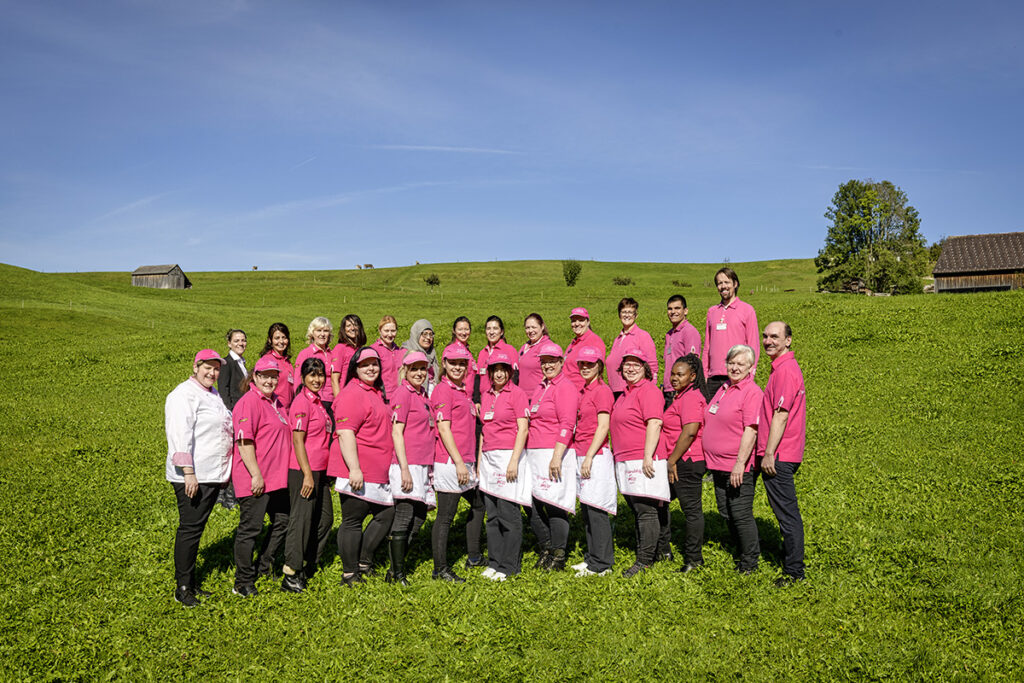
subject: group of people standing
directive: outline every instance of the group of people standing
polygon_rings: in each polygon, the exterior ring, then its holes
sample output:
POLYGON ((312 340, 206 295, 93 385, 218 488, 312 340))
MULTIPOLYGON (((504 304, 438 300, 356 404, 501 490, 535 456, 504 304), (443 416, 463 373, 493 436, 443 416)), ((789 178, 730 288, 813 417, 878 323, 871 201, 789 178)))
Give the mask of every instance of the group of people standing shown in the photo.
POLYGON ((274 575, 274 554, 284 544, 283 590, 302 593, 320 564, 333 522, 332 490, 338 493, 342 517, 336 536, 345 585, 354 586, 375 573, 374 554, 388 541, 387 581, 406 585, 405 556, 431 508, 437 508, 431 536, 435 580, 463 583, 448 561, 448 537, 461 499, 468 501, 466 568, 485 567, 480 575, 499 582, 522 571, 523 510, 538 543, 536 570, 566 569, 571 515, 579 511, 585 528, 584 561, 572 567, 578 577, 609 574, 614 562, 612 522, 621 493, 635 519, 636 561, 621 574, 629 578, 672 556, 668 503, 678 497, 686 525, 681 572, 693 572, 703 565, 704 518, 701 497, 704 475, 712 474, 718 511, 728 524, 740 573, 756 571, 761 550, 752 510, 756 479, 761 477, 785 539, 782 585, 803 579, 803 530, 793 478, 803 457, 806 411, 802 374, 791 351, 792 331, 785 322, 772 322, 761 333, 753 307, 737 298, 738 276, 725 267, 714 278, 722 301, 709 309, 704 339, 687 319, 686 298, 676 294, 668 299, 662 382, 653 338, 636 325, 639 304, 627 296, 617 306, 622 329, 609 348, 591 328, 588 310, 575 307, 568 315, 573 337, 564 349, 550 338, 543 317, 533 312, 523 322, 527 341, 518 350, 505 340, 505 323, 494 314, 485 322, 486 345, 475 355, 469 348, 471 322, 464 316, 453 321, 451 340, 437 356, 431 322, 416 320, 406 343, 397 346, 398 321, 385 315, 378 325, 378 338, 370 345, 359 316, 344 316, 333 348, 331 321, 319 316, 308 325, 307 346, 292 361, 289 330, 282 322, 271 325, 261 354, 250 371, 245 365, 246 334, 229 330, 227 358, 208 348, 194 355, 191 377, 171 391, 165 405, 168 448, 166 475, 176 493, 180 521, 174 547, 177 601, 193 607, 206 595, 194 577, 199 539, 218 496, 229 483, 241 509, 234 550, 236 571, 233 593, 255 596, 257 577, 274 575), (762 346, 773 362, 763 391, 752 379, 762 346), (271 526, 257 550, 256 544, 268 515, 271 526), (487 556, 480 549, 486 519, 487 556))

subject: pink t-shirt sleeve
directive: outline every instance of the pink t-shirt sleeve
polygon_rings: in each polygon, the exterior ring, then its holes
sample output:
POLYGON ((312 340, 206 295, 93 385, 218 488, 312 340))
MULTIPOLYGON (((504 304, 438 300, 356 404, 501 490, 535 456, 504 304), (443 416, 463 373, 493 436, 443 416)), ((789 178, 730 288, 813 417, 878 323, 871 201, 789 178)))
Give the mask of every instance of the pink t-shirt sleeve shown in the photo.
POLYGON ((752 390, 748 391, 744 397, 741 410, 742 424, 744 428, 750 426, 758 426, 760 419, 760 406, 763 398, 763 394, 755 385, 752 390))
POLYGON ((431 407, 437 421, 452 421, 453 399, 452 392, 449 386, 442 382, 435 387, 431 395, 431 407))
POLYGON ((515 386, 511 392, 510 403, 513 413, 517 419, 529 416, 529 404, 526 394, 521 390, 515 390, 519 388, 515 386))
POLYGON ((369 413, 364 394, 364 390, 360 389, 356 391, 352 391, 343 396, 345 400, 334 402, 336 413, 336 428, 340 430, 348 430, 357 431, 366 419, 369 413))
POLYGON ((642 330, 640 345, 641 349, 652 362, 649 364, 653 377, 652 381, 657 385, 658 377, 658 355, 652 336, 647 332, 642 330))
POLYGON ((703 397, 698 394, 694 400, 684 401, 680 412, 680 420, 683 425, 691 423, 703 423, 706 403, 703 397))
POLYGON ((614 402, 614 397, 607 385, 603 385, 595 392, 594 401, 597 413, 611 413, 614 402))
POLYGON ((409 415, 411 409, 412 403, 410 396, 402 396, 394 406, 393 415, 393 421, 405 424, 408 423, 409 415))
POLYGON ((569 381, 562 381, 556 387, 557 391, 555 404, 558 434, 555 442, 567 446, 572 442, 579 402, 579 394, 573 384, 569 381))
POLYGON ((308 431, 308 424, 311 406, 304 395, 300 394, 293 401, 289 409, 289 425, 292 431, 308 431))
POLYGON ((703 369, 706 377, 711 377, 709 352, 711 337, 711 310, 709 307, 707 314, 705 335, 703 347, 701 351, 701 357, 703 364, 703 369))
POLYGON ((652 382, 644 386, 641 394, 638 398, 638 405, 642 418, 646 422, 652 419, 663 419, 664 409, 664 398, 652 382))
POLYGON ((746 326, 747 339, 745 343, 754 350, 755 358, 754 366, 756 371, 756 366, 760 356, 761 346, 759 335, 760 334, 755 310, 751 305, 748 310, 748 318, 746 326))
POLYGON ((786 372, 780 378, 781 381, 778 386, 774 396, 772 396, 773 402, 771 409, 773 413, 778 410, 792 411, 800 388, 796 374, 786 372))
POLYGON ((256 401, 250 400, 240 400, 236 405, 232 413, 235 436, 235 440, 254 440, 257 429, 257 411, 254 409, 259 406, 256 401))

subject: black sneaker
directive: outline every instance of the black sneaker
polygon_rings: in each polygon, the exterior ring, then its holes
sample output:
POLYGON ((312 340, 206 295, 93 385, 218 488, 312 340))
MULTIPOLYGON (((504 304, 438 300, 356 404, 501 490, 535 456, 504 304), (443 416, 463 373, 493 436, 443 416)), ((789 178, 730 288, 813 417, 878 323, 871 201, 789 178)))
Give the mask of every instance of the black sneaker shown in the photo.
POLYGON ((365 583, 365 580, 363 579, 361 574, 358 572, 349 576, 343 576, 341 582, 341 586, 353 588, 357 585, 365 583))
POLYGON ((188 586, 180 586, 176 588, 174 595, 175 600, 186 607, 194 607, 201 604, 193 590, 188 586))
POLYGON ((238 595, 244 598, 248 598, 256 596, 258 592, 254 584, 242 584, 240 585, 236 584, 232 589, 232 594, 238 595))
POLYGON ((282 591, 294 593, 302 593, 306 588, 305 580, 298 574, 293 575, 285 575, 282 582, 281 587, 282 591))
POLYGON ((193 586, 191 590, 198 598, 207 598, 212 596, 211 592, 193 586))
POLYGON ((551 557, 551 552, 549 548, 544 548, 538 551, 538 556, 533 569, 545 569, 551 557))
POLYGON ((273 566, 268 568, 264 568, 258 569, 256 576, 257 580, 264 578, 274 579, 275 577, 273 566))
POLYGON ((369 565, 359 564, 359 573, 363 576, 367 576, 372 577, 377 575, 377 570, 373 565, 369 565))
POLYGON ((545 570, 550 571, 561 571, 565 569, 567 557, 564 553, 564 550, 560 551, 555 550, 549 557, 547 562, 544 567, 545 570))
POLYGON ((476 567, 482 567, 487 565, 487 561, 484 556, 480 555, 475 557, 467 557, 465 564, 465 568, 468 569, 476 567))
POLYGON ((787 574, 784 574, 773 583, 776 588, 785 588, 797 583, 805 581, 805 577, 799 577, 787 574))
POLYGON ((439 570, 432 571, 432 579, 455 583, 464 583, 465 579, 455 574, 451 568, 446 566, 439 570))
POLYGON ((408 586, 410 585, 404 573, 400 575, 395 573, 389 568, 385 574, 384 579, 386 583, 396 583, 404 586, 408 586))
POLYGON ((704 562, 687 562, 677 571, 684 574, 693 572, 698 570, 704 566, 704 562))
POLYGON ((637 561, 633 565, 622 572, 622 576, 625 578, 631 578, 646 571, 651 566, 637 561))

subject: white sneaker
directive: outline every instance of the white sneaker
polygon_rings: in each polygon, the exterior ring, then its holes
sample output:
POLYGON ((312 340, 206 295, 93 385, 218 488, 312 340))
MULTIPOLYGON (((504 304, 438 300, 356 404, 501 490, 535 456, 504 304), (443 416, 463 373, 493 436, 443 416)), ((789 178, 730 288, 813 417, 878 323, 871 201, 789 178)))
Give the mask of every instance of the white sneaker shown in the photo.
POLYGON ((604 576, 610 574, 611 570, 607 569, 600 572, 594 572, 585 566, 574 575, 578 578, 580 577, 593 576, 604 576))
POLYGON ((501 572, 495 571, 488 577, 493 581, 501 582, 506 581, 507 575, 501 572))
POLYGON ((587 564, 584 560, 584 562, 582 562, 572 566, 571 569, 572 569, 578 572, 579 571, 587 568, 587 564))
POLYGON ((481 572, 481 576, 486 578, 490 578, 497 572, 492 567, 489 566, 481 572))

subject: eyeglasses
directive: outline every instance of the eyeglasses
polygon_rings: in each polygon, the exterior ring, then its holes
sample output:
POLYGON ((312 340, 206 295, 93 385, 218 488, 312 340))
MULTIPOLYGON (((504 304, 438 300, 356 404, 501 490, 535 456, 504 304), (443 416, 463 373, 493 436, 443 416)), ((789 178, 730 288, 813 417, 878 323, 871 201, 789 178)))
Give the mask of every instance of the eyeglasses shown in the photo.
POLYGON ((622 367, 625 368, 635 369, 639 369, 643 368, 644 364, 638 361, 626 361, 622 363, 622 367))

